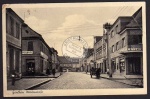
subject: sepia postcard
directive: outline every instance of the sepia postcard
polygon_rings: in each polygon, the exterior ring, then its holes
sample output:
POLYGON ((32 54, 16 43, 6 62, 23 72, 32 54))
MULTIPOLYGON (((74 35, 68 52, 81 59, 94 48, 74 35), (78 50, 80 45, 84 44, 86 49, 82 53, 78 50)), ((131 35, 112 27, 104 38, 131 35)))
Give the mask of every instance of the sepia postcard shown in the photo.
POLYGON ((15 4, 3 4, 2 9, 2 22, 3 54, 3 92, 4 97, 27 97, 50 96, 79 96, 102 95, 132 95, 147 94, 147 74, 146 39, 146 13, 145 2, 88 2, 86 3, 49 3, 15 4))

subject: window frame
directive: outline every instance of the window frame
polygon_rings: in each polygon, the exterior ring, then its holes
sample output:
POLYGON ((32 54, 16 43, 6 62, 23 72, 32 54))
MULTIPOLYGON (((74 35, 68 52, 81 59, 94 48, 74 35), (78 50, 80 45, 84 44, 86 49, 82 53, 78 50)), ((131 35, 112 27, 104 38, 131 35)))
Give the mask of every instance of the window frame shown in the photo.
POLYGON ((20 37, 20 27, 19 23, 16 22, 16 38, 19 39, 20 37))
POLYGON ((11 16, 10 19, 10 33, 9 34, 13 36, 14 36, 14 20, 11 16))
POLYGON ((34 49, 33 45, 33 41, 28 41, 28 51, 33 51, 34 49), (29 44, 30 42, 31 44, 32 45, 29 44))

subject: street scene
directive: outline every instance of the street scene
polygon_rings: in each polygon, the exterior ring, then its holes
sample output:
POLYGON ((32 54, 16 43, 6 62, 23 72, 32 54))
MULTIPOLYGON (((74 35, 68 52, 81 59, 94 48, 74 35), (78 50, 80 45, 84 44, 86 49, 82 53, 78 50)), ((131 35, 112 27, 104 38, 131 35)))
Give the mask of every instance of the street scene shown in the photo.
POLYGON ((70 89, 109 89, 122 88, 126 89, 131 88, 144 88, 143 79, 143 34, 142 17, 142 13, 143 9, 141 5, 137 6, 129 6, 125 4, 118 6, 93 6, 81 7, 81 5, 63 6, 62 5, 54 7, 52 6, 45 6, 45 8, 34 7, 30 6, 27 9, 26 5, 18 6, 11 4, 5 11, 6 33, 6 66, 3 66, 5 69, 4 73, 6 73, 7 90, 47 90, 70 89))
POLYGON ((125 84, 114 81, 113 81, 106 79, 102 78, 98 79, 95 78, 97 77, 93 77, 91 80, 90 75, 88 75, 84 73, 70 72, 68 72, 66 73, 60 77, 52 81, 40 86, 40 87, 35 88, 34 90, 38 90, 43 89, 41 90, 47 89, 45 90, 52 89, 99 89, 103 88, 101 89, 106 88, 138 88, 138 87, 125 84))

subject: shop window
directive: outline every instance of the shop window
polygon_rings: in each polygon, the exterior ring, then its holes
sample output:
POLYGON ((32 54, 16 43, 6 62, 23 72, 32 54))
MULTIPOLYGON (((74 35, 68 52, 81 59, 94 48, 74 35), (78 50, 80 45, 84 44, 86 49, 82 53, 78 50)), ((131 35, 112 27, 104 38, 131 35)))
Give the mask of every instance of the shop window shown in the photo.
POLYGON ((33 43, 34 42, 30 41, 28 43, 28 51, 33 51, 33 43))
POLYGON ((140 69, 141 61, 140 57, 131 57, 133 58, 128 58, 128 66, 129 66, 128 70, 129 74, 140 74, 140 71, 141 67, 140 69))

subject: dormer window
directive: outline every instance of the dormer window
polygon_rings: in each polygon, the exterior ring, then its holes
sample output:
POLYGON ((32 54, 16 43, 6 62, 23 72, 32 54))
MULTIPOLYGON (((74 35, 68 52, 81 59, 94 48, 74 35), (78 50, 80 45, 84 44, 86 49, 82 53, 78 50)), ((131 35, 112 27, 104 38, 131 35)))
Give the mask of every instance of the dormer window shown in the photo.
POLYGON ((29 31, 28 30, 24 30, 27 32, 25 33, 29 33, 29 31))

